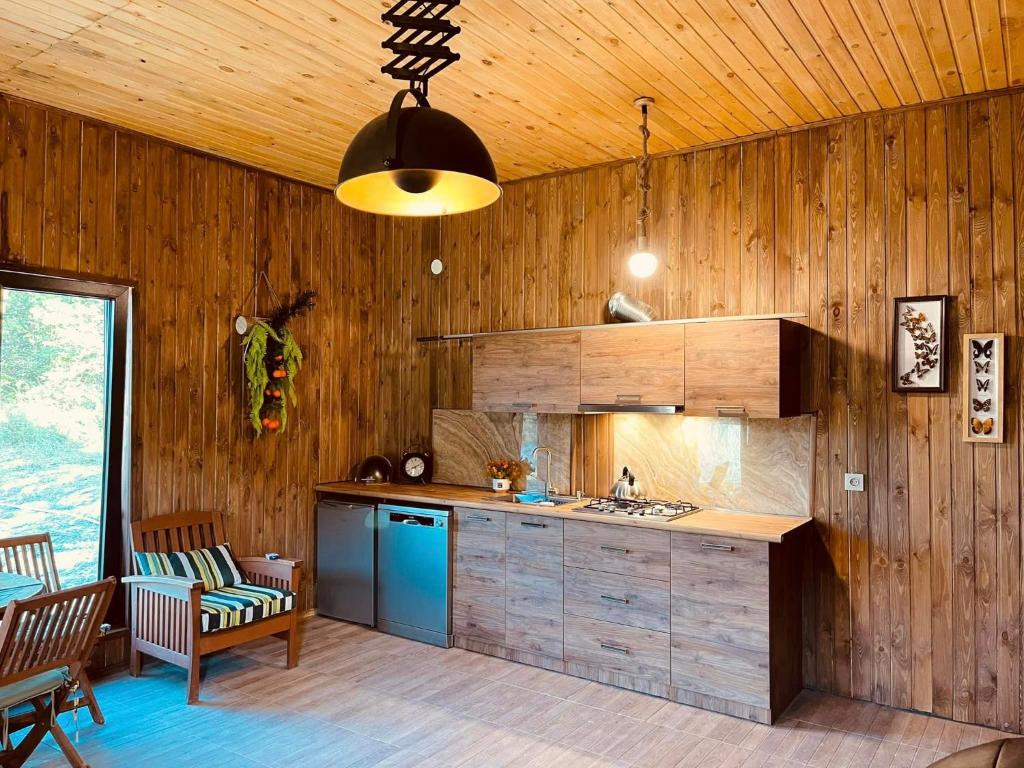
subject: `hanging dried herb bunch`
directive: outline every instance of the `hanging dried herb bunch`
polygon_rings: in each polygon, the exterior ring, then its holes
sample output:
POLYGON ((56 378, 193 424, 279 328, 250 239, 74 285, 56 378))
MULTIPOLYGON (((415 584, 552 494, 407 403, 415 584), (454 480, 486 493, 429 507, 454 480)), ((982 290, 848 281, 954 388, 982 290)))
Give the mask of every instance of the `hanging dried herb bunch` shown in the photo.
POLYGON ((287 428, 287 404, 297 405, 294 381, 302 365, 303 359, 302 352, 287 324, 296 317, 311 310, 315 305, 315 292, 307 290, 301 293, 292 303, 281 306, 265 321, 257 321, 246 334, 243 340, 249 411, 249 419, 258 437, 266 430, 271 433, 282 432, 287 428))

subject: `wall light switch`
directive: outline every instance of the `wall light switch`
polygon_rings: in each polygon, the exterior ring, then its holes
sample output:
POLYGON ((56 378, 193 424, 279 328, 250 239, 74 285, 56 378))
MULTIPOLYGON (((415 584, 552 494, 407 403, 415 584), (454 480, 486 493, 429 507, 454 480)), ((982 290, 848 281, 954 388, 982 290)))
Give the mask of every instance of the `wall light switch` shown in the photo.
POLYGON ((844 487, 846 491, 864 492, 864 475, 861 473, 846 473, 844 479, 844 487))

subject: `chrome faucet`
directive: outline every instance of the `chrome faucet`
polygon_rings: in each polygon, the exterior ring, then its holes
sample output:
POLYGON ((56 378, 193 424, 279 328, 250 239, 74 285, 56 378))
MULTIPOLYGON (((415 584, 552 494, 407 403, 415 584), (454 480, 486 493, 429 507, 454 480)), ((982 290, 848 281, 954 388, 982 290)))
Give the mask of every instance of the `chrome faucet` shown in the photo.
POLYGON ((551 466, 552 456, 552 451, 551 447, 539 446, 533 450, 532 455, 531 462, 534 466, 534 473, 537 474, 537 456, 541 451, 545 452, 547 457, 546 466, 546 471, 544 479, 544 498, 547 500, 551 493, 557 492, 550 485, 551 466))

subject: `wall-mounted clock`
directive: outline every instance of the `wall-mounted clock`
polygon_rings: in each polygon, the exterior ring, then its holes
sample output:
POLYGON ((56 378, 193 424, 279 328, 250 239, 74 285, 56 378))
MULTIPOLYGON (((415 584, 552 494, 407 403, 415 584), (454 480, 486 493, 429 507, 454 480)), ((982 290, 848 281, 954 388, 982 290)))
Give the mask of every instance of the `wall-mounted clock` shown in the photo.
POLYGON ((416 450, 408 450, 403 453, 399 462, 399 473, 403 481, 413 483, 430 483, 432 476, 432 456, 428 451, 416 450))

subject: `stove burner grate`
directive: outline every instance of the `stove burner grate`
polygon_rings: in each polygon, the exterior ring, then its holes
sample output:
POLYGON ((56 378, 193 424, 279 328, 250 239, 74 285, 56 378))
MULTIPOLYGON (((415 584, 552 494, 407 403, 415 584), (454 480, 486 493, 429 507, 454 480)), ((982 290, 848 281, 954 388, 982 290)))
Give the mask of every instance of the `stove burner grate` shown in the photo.
POLYGON ((645 517, 663 520, 672 520, 699 511, 699 507, 691 503, 679 500, 675 501, 666 501, 650 499, 626 499, 610 497, 594 499, 581 510, 593 513, 626 516, 645 517))

